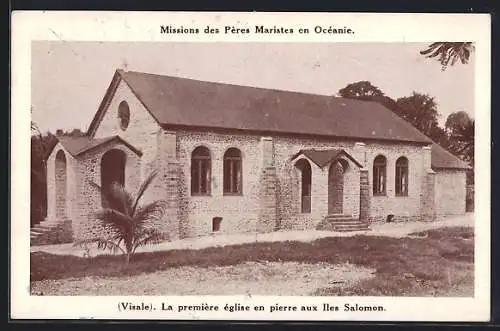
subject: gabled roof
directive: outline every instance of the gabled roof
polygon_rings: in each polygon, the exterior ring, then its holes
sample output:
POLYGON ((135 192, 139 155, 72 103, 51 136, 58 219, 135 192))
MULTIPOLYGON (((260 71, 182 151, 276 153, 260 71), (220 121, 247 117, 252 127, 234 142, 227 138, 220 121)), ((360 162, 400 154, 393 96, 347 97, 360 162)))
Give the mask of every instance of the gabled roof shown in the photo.
MULTIPOLYGON (((165 127, 173 126, 237 130, 270 134, 291 134, 349 139, 397 141, 429 145, 434 142, 409 123, 382 105, 376 102, 340 98, 329 96, 243 86, 219 83, 130 71, 116 70, 112 80, 87 132, 87 136, 93 136, 119 84, 123 80, 160 126, 165 127)), ((465 163, 437 145, 432 144, 432 160, 433 168, 445 168, 468 169, 465 163)))
POLYGON ((296 158, 300 155, 304 155, 312 161, 321 168, 322 168, 331 162, 337 159, 342 156, 346 157, 359 167, 363 166, 353 157, 344 150, 342 149, 328 149, 324 150, 308 149, 303 149, 293 156, 292 160, 296 158))
POLYGON ((176 126, 255 131, 260 132, 298 134, 345 138, 388 140, 429 144, 433 142, 409 123, 382 105, 376 102, 339 98, 331 96, 310 94, 202 81, 190 79, 137 72, 117 70, 105 96, 87 132, 92 135, 95 131, 119 82, 123 79, 160 126, 176 126))
POLYGON ((60 136, 56 138, 73 157, 79 156, 97 147, 113 142, 118 142, 123 144, 135 153, 141 156, 143 153, 118 136, 114 136, 95 139, 91 138, 87 136, 78 137, 64 136, 60 136))
POLYGON ((449 169, 466 170, 471 168, 467 163, 458 158, 454 155, 436 143, 431 146, 431 167, 434 169, 449 169))

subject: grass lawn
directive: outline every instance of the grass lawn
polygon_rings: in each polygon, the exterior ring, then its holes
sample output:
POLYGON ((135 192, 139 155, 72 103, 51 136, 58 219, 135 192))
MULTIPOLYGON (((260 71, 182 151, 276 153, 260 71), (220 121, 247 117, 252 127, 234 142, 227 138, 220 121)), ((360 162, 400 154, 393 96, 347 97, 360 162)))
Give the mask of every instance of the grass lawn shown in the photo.
POLYGON ((375 270, 374 276, 345 286, 331 286, 327 283, 318 285, 311 294, 317 295, 406 296, 473 296, 474 272, 474 239, 473 228, 455 227, 424 231, 402 239, 377 236, 332 237, 319 239, 310 243, 292 241, 265 243, 253 243, 196 250, 177 250, 137 254, 125 268, 122 256, 107 255, 90 258, 55 255, 39 252, 31 253, 31 271, 30 278, 33 286, 51 280, 67 281, 92 277, 103 279, 113 277, 128 278, 170 270, 175 267, 217 268, 234 266, 246 262, 284 263, 289 262, 307 264, 352 265, 375 270))

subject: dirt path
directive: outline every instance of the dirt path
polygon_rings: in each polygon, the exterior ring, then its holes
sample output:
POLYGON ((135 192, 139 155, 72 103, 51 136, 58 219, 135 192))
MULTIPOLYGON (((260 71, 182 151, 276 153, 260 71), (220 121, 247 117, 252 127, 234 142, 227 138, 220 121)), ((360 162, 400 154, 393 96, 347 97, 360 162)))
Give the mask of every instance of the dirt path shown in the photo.
POLYGON ((349 264, 338 265, 326 264, 308 264, 292 262, 281 263, 273 262, 248 262, 233 266, 205 268, 191 267, 183 267, 136 276, 117 278, 104 278, 90 277, 79 279, 49 280, 32 282, 32 294, 55 295, 294 295, 298 296, 311 295, 316 289, 328 286, 349 286, 361 280, 373 277, 374 270, 349 264))
MULTIPOLYGON (((309 242, 322 238, 329 237, 345 237, 359 235, 398 237, 404 237, 413 232, 421 231, 443 227, 460 226, 474 226, 474 214, 467 214, 453 217, 442 218, 432 222, 412 222, 390 223, 379 223, 371 224, 371 231, 340 232, 311 230, 299 231, 279 231, 267 233, 256 233, 222 234, 193 238, 188 238, 171 242, 166 242, 155 246, 141 247, 137 252, 160 251, 164 251, 178 249, 201 249, 209 247, 213 247, 258 242, 296 241, 309 242)), ((87 251, 71 244, 63 244, 59 245, 41 246, 31 247, 31 252, 41 251, 53 254, 83 256, 87 254, 93 256, 104 253, 93 248, 87 251)))

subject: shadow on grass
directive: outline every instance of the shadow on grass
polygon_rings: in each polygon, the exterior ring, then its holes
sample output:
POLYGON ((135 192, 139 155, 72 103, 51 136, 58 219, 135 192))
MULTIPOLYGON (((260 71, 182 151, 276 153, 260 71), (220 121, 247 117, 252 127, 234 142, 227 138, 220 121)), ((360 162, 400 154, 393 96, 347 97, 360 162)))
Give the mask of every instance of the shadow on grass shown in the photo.
MULTIPOLYGON (((308 243, 293 241, 265 243, 252 243, 195 250, 179 250, 139 253, 134 256, 129 265, 125 268, 122 256, 105 255, 89 258, 56 255, 39 252, 31 253, 31 281, 86 277, 91 276, 102 277, 139 275, 181 266, 209 267, 234 265, 248 261, 260 261, 316 263, 321 262, 335 264, 349 263, 376 269, 375 277, 350 288, 328 287, 317 290, 316 295, 403 295, 423 293, 427 295, 434 295, 437 289, 452 291, 454 286, 461 282, 470 283, 473 275, 473 228, 461 228, 430 229, 424 233, 425 238, 394 238, 362 235, 350 237, 336 237, 324 238, 308 243)), ((421 237, 423 233, 416 233, 417 237, 421 237)))

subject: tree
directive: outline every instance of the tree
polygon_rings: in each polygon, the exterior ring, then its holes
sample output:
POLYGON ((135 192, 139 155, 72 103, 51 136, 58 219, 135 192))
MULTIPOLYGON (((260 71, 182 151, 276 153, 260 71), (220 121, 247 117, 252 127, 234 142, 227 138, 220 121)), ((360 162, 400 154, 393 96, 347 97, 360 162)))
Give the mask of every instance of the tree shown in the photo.
POLYGON ((398 106, 399 115, 415 126, 415 127, 428 136, 430 136, 433 129, 438 126, 438 119, 439 115, 437 109, 437 105, 433 97, 426 94, 422 94, 415 92, 411 96, 398 98, 396 102, 398 106))
POLYGON ((345 98, 377 102, 383 105, 397 114, 399 114, 398 106, 395 100, 390 97, 386 96, 378 87, 373 85, 368 81, 360 81, 358 82, 352 83, 343 88, 338 91, 338 96, 345 98))
POLYGON ((473 166, 474 160, 475 125, 475 121, 469 117, 469 115, 464 111, 458 111, 449 115, 445 123, 445 129, 450 139, 450 150, 459 155, 473 166))
POLYGON ((470 56, 474 49, 474 46, 472 42, 434 42, 428 46, 425 50, 420 51, 420 54, 428 58, 434 58, 438 57, 438 61, 441 63, 443 72, 449 65, 453 66, 459 59, 462 64, 468 63, 470 56))
POLYGON ((96 220, 102 224, 111 234, 110 237, 102 237, 98 236, 76 242, 75 245, 84 246, 90 244, 97 244, 97 247, 104 250, 109 249, 114 252, 121 251, 125 256, 125 264, 128 265, 131 256, 135 254, 137 248, 149 244, 157 244, 166 239, 165 235, 153 227, 152 221, 162 219, 165 213, 166 207, 166 201, 162 200, 157 200, 140 206, 139 202, 157 175, 157 171, 153 171, 145 180, 141 185, 135 196, 128 192, 122 185, 115 182, 108 188, 104 188, 94 183, 91 184, 99 190, 106 202, 107 206, 95 214, 96 220))
POLYGON ((377 87, 373 85, 368 81, 357 81, 359 82, 352 83, 343 88, 338 91, 339 95, 344 98, 349 98, 365 100, 373 100, 374 97, 383 97, 384 93, 377 87))
POLYGON ((446 149, 448 149, 450 144, 449 140, 449 136, 447 135, 446 130, 441 127, 436 125, 436 126, 431 127, 430 131, 428 135, 433 141, 437 143, 441 146, 446 149))
POLYGON ((31 176, 30 199, 30 222, 31 226, 39 223, 46 217, 47 203, 46 170, 46 161, 50 150, 54 147, 58 140, 50 133, 43 135, 35 122, 31 121, 31 176))

